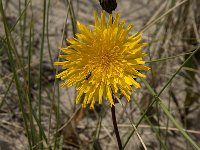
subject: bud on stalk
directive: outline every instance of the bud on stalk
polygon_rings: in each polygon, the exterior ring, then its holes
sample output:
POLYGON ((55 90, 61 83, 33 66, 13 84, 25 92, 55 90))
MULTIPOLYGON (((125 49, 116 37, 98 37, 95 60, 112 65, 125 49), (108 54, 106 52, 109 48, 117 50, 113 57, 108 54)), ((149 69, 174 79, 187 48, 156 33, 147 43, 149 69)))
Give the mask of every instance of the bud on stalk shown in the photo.
POLYGON ((99 0, 101 6, 103 10, 104 10, 110 14, 112 13, 112 11, 116 9, 117 5, 117 4, 116 0, 99 0))

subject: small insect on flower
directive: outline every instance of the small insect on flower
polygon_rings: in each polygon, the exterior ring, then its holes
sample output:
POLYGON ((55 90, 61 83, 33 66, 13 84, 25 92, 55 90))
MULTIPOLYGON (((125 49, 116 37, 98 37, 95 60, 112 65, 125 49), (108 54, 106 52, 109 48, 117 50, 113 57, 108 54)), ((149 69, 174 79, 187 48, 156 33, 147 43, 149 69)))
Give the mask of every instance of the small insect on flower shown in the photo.
POLYGON ((65 87, 65 86, 70 87, 76 84, 76 89, 78 92, 76 99, 76 105, 84 94, 84 98, 82 103, 82 107, 86 107, 88 103, 92 109, 96 101, 101 105, 103 97, 110 102, 110 106, 114 105, 113 94, 119 97, 119 93, 122 93, 129 102, 130 96, 133 90, 132 85, 136 88, 140 88, 140 84, 135 81, 135 78, 140 77, 144 78, 146 76, 138 71, 143 70, 149 70, 149 68, 143 65, 145 63, 141 57, 147 54, 141 52, 142 47, 146 45, 146 43, 141 43, 141 39, 142 33, 137 33, 133 35, 129 36, 128 34, 134 26, 130 24, 126 27, 124 27, 125 22, 120 20, 120 15, 116 14, 114 21, 112 15, 109 15, 108 21, 106 23, 105 12, 102 12, 100 19, 97 16, 96 12, 94 13, 95 21, 95 25, 90 28, 78 22, 77 23, 80 33, 76 33, 76 38, 68 39, 66 40, 71 44, 68 47, 59 49, 65 54, 58 56, 65 60, 60 62, 55 62, 55 65, 60 65, 64 70, 55 77, 66 81, 60 86, 65 87))

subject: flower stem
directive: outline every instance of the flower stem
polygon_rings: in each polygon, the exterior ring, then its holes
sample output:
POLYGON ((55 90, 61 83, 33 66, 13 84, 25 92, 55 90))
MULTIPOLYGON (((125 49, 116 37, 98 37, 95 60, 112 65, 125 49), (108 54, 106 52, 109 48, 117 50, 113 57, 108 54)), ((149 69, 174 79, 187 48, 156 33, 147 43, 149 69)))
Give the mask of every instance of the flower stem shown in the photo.
POLYGON ((113 104, 111 107, 112 118, 114 130, 116 137, 119 149, 120 150, 122 150, 122 145, 119 133, 116 120, 115 110, 115 106, 113 104))

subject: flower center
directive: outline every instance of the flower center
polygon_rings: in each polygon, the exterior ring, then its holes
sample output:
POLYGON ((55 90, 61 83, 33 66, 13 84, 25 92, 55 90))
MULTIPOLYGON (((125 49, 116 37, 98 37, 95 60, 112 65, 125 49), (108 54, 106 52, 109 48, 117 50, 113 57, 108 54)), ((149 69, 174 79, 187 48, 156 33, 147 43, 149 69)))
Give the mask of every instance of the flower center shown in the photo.
POLYGON ((101 66, 109 66, 110 62, 111 64, 113 60, 113 55, 107 53, 103 55, 100 57, 100 62, 101 66))

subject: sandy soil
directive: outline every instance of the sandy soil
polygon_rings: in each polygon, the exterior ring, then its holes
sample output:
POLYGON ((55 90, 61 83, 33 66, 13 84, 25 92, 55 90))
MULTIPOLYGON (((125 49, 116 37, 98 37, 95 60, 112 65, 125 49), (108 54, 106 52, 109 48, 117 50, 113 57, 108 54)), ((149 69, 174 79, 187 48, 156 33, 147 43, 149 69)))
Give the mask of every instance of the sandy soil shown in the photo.
MULTIPOLYGON (((24 129, 20 112, 18 108, 16 87, 12 85, 6 99, 7 104, 2 107, 0 114, 0 150, 27 150, 28 144, 24 129)), ((141 1, 135 0, 118 0, 118 6, 115 12, 120 12, 123 19, 127 21, 127 23, 133 23, 135 27, 133 32, 137 32, 139 30, 147 23, 155 12, 164 5, 165 0, 145 0, 141 1)), ((52 0, 51 2, 49 18, 49 34, 50 48, 54 62, 57 58, 58 54, 58 47, 61 47, 62 43, 62 39, 63 23, 66 23, 66 32, 65 36, 72 37, 72 29, 70 17, 66 20, 68 7, 65 0, 52 0)), ((93 137, 96 130, 96 125, 98 121, 94 112, 81 110, 75 120, 62 130, 62 132, 66 141, 74 142, 78 145, 81 145, 83 149, 91 148, 93 137)), ((39 57, 40 40, 42 32, 43 5, 41 0, 32 0, 32 13, 29 5, 27 13, 27 29, 29 29, 32 14, 33 12, 34 28, 34 48, 32 62, 33 69, 32 74, 34 81, 33 88, 37 89, 38 85, 37 84, 39 57)), ((51 67, 49 58, 47 41, 45 39, 44 58, 44 73, 47 78, 43 82, 44 91, 43 92, 43 115, 42 124, 48 129, 49 106, 52 104, 50 100, 53 84, 54 78, 53 70, 51 67)), ((101 11, 97 0, 73 0, 74 11, 77 19, 88 25, 93 23, 93 10, 101 11)), ((73 87, 69 89, 60 89, 60 98, 61 124, 66 123, 78 106, 75 106, 73 101, 76 93, 73 87)), ((101 143, 103 149, 117 149, 117 145, 115 137, 113 133, 112 124, 110 120, 111 117, 108 106, 105 105, 105 113, 102 122, 102 130, 100 135, 101 143)), ((6 54, 1 55, 0 70, 2 79, 0 79, 0 98, 3 98, 8 85, 12 78, 7 58, 3 58, 6 54)), ((147 147, 151 150, 159 149, 160 144, 155 135, 150 128, 141 127, 138 131, 147 147)), ((173 144, 173 150, 192 149, 185 141, 180 134, 170 130, 168 137, 168 145, 173 144)), ((4 5, 6 9, 6 14, 11 25, 15 23, 19 15, 18 7, 18 1, 14 0, 4 1, 4 5)), ((131 130, 131 127, 124 127, 124 125, 131 125, 121 106, 117 105, 117 116, 119 120, 120 132, 124 141, 127 137, 127 132, 131 130)), ((178 68, 180 60, 175 61, 177 62, 170 62, 169 67, 164 68, 157 76, 154 80, 162 81, 168 79, 172 73, 166 74, 164 73, 168 71, 172 72, 178 68)), ((135 134, 131 139, 126 149, 129 150, 137 150, 142 149, 141 143, 135 134)), ((130 116, 134 118, 135 122, 140 116, 140 112, 133 108, 133 104, 126 104, 130 116)), ((137 99, 143 99, 145 100, 139 104, 146 106, 150 98, 149 94, 141 95, 139 92, 132 95, 137 99)), ((20 37, 19 25, 17 25, 16 30, 13 31, 13 38, 15 43, 19 43, 17 47, 20 52, 20 37)), ((150 41, 155 28, 155 26, 145 31, 144 40, 150 41)), ((33 103, 37 108, 37 90, 33 90, 33 103)), ((183 82, 180 78, 180 83, 174 83, 180 87, 178 91, 184 90, 183 82)), ((27 31, 25 35, 25 47, 28 47, 28 41, 29 31, 27 31)), ((4 36, 4 30, 2 22, 0 22, 0 36, 4 36)), ((52 133, 55 129, 55 116, 52 117, 52 133)), ((171 106, 173 115, 178 116, 175 106, 171 106)), ((166 122, 166 118, 160 118, 160 124, 164 126, 166 122)), ((191 128, 198 129, 197 123, 191 123, 191 128)), ((66 144, 64 149, 78 149, 66 144)), ((157 57, 155 54, 157 50, 154 51, 150 50, 153 58, 157 57)), ((198 115, 191 116, 191 120, 198 120, 198 115)), ((185 92, 180 93, 177 98, 181 98, 185 96, 185 92)), ((164 98, 168 98, 168 91, 161 96, 164 98)), ((159 90, 163 84, 154 86, 159 90)), ((148 93, 146 89, 142 89, 143 94, 148 93)), ((200 134, 194 135, 194 136, 200 139, 200 134)), ((25 56, 28 56, 27 51, 25 51, 25 56)), ((195 113, 200 115, 200 110, 195 113)), ((164 112, 160 112, 161 117, 164 112)), ((168 126, 173 126, 170 122, 168 126)), ((173 84, 171 86, 173 90, 173 84)))

